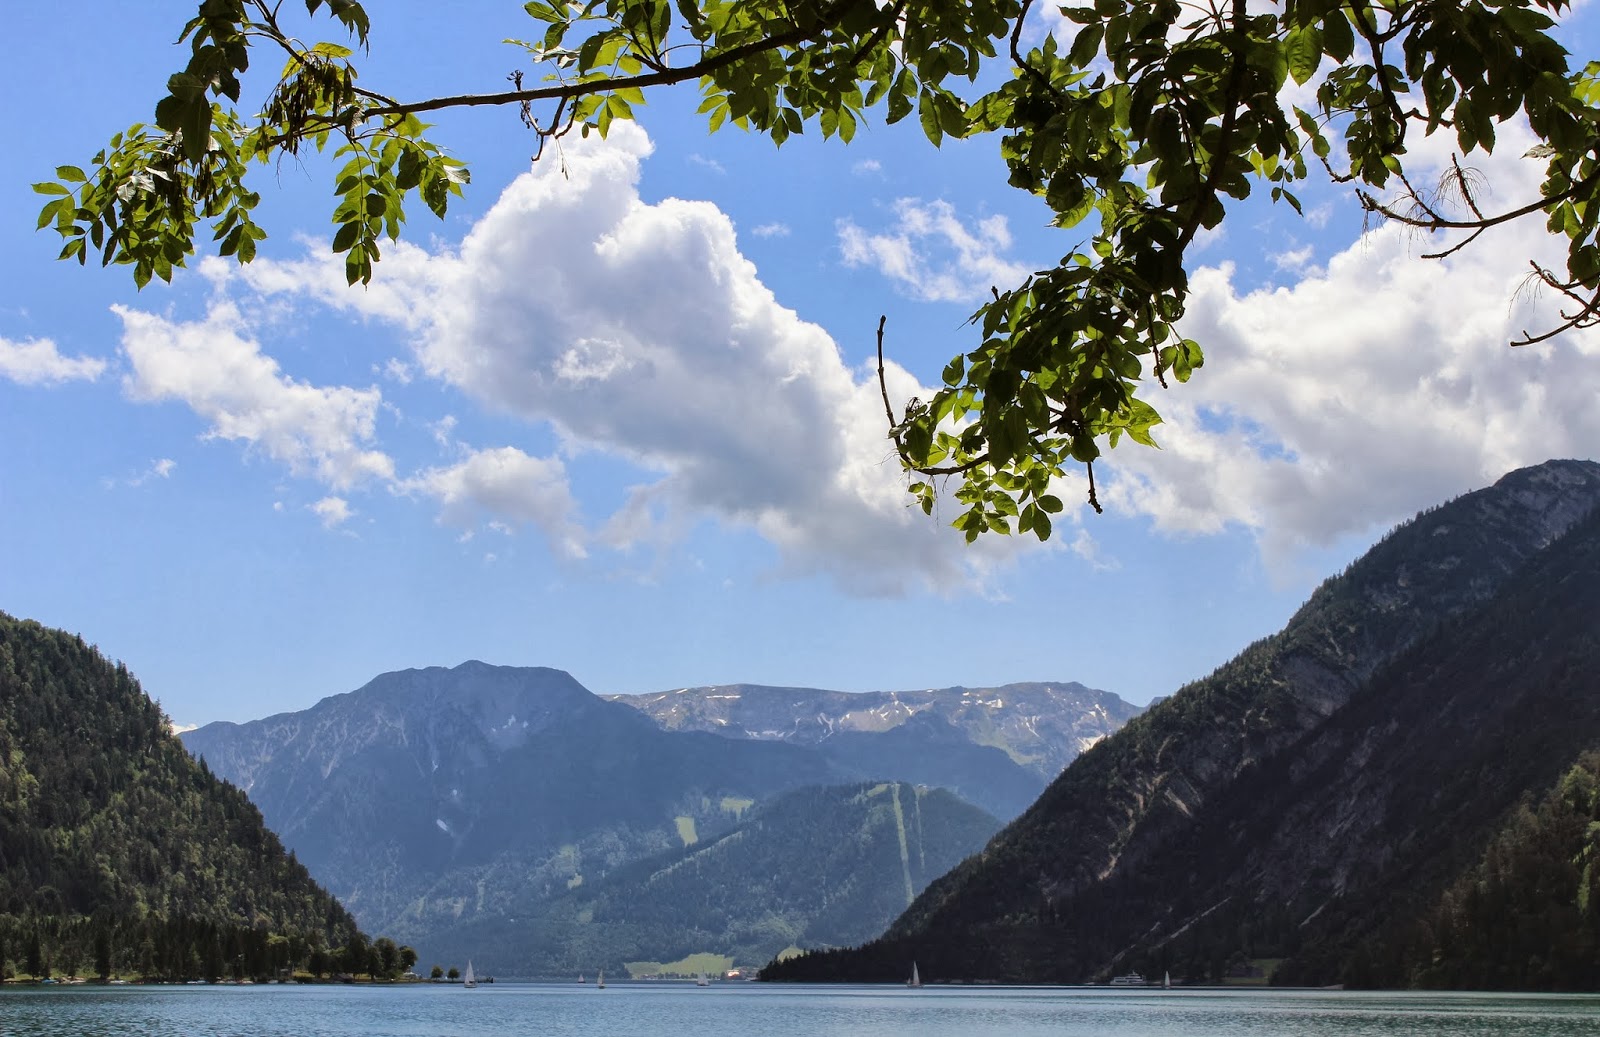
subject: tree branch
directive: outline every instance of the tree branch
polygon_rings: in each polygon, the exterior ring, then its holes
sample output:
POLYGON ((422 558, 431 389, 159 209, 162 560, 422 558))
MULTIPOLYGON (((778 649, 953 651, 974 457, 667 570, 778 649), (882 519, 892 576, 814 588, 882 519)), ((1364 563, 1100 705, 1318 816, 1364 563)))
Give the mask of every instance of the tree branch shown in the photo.
POLYGON ((412 114, 457 107, 490 106, 545 100, 564 100, 612 90, 670 85, 706 76, 755 55, 815 40, 837 25, 850 10, 867 0, 837 0, 811 26, 797 26, 790 30, 714 54, 692 65, 640 75, 608 77, 528 90, 516 90, 490 94, 464 94, 370 108, 363 111, 365 117, 412 114))

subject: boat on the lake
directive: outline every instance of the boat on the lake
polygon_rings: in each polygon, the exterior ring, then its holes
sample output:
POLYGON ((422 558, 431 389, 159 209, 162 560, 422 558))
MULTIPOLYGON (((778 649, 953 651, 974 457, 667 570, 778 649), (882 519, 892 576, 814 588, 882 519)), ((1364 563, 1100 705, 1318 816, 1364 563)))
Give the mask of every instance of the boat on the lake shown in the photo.
POLYGON ((914 961, 909 979, 905 982, 908 988, 919 988, 923 986, 916 962, 914 961))
POLYGON ((603 969, 598 972, 597 981, 597 989, 604 989, 606 984, 605 983, 603 969))
POLYGON ((1113 977, 1110 981, 1110 985, 1115 986, 1147 986, 1147 980, 1140 974, 1136 972, 1131 972, 1124 975, 1113 977))
POLYGON ((709 986, 709 981, 705 973, 703 971, 698 974, 695 982, 697 986, 702 987, 709 986))
POLYGON ((473 966, 470 960, 469 961, 465 973, 463 981, 463 987, 467 989, 472 989, 477 986, 473 966))

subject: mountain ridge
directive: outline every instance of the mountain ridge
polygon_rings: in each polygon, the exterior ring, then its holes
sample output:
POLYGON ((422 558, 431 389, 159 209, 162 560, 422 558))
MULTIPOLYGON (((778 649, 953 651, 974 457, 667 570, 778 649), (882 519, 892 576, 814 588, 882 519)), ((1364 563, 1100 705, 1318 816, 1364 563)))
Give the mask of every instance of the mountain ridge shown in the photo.
POLYGON ((663 729, 708 731, 729 736, 818 746, 845 733, 886 733, 919 716, 933 716, 968 734, 974 743, 1000 749, 1015 763, 1048 781, 1083 750, 1142 711, 1113 693, 1070 682, 1032 682, 981 687, 956 686, 910 691, 845 692, 814 688, 739 684, 689 687, 639 695, 608 695, 602 697, 627 704, 651 716, 663 729))
MULTIPOLYGON (((1400 525, 1343 573, 1324 582, 1281 631, 1250 646, 1206 678, 1192 682, 1080 757, 1029 809, 975 856, 935 882, 878 941, 856 952, 812 956, 771 969, 775 978, 893 978, 913 952, 931 975, 1048 982, 1102 978, 1132 961, 1157 964, 1156 941, 1173 954, 1205 933, 1213 948, 1233 939, 1223 928, 1253 925, 1289 945, 1296 927, 1327 912, 1314 903, 1295 919, 1243 912, 1244 894, 1257 888, 1226 873, 1222 855, 1248 873, 1255 847, 1249 826, 1273 828, 1272 812, 1250 810, 1251 796, 1269 799, 1285 789, 1294 762, 1320 732, 1337 732, 1338 716, 1382 716, 1361 700, 1418 652, 1451 654, 1438 632, 1474 620, 1503 594, 1523 594, 1517 579, 1538 572, 1547 549, 1567 558, 1577 547, 1565 537, 1600 506, 1600 464, 1568 461, 1521 470, 1400 525)), ((1336 982, 1335 961, 1296 964, 1301 982, 1336 982)), ((1341 968, 1358 942, 1331 937, 1341 968)), ((1279 843, 1292 858, 1296 842, 1292 831, 1279 843)), ((1361 859, 1356 870, 1384 867, 1382 860, 1361 859)), ((1298 910, 1292 897, 1280 897, 1285 911, 1298 910)), ((1352 830, 1334 833, 1355 846, 1352 830)))
MULTIPOLYGON (((943 786, 996 815, 1013 816, 1034 799, 1045 780, 1000 748, 973 740, 1010 715, 992 693, 976 711, 972 730, 959 730, 937 710, 906 710, 911 720, 882 731, 843 731, 819 744, 728 736, 688 725, 669 731, 631 704, 595 696, 564 671, 535 667, 502 667, 471 661, 456 666, 393 671, 303 711, 244 724, 211 724, 183 736, 191 752, 249 791, 274 829, 362 920, 428 951, 428 940, 500 915, 530 918, 580 884, 592 884, 630 862, 675 850, 691 837, 710 840, 738 825, 742 811, 795 788, 865 781, 943 786)), ((1051 736, 1042 724, 1036 742, 1051 736)))

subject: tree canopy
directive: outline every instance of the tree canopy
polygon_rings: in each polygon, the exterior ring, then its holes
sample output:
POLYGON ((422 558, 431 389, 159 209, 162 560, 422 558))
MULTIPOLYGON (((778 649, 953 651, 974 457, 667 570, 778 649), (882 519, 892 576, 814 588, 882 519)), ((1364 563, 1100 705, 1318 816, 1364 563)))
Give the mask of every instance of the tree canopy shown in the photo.
POLYGON ((1019 285, 999 286, 972 319, 978 342, 949 362, 936 393, 898 410, 884 391, 888 429, 924 511, 953 476, 959 527, 972 540, 987 531, 1050 534, 1057 482, 1071 466, 1086 467, 1089 501, 1098 511, 1093 462, 1123 438, 1153 447, 1152 387, 1187 381, 1203 360, 1202 346, 1177 330, 1189 292, 1185 258, 1197 238, 1257 189, 1298 210, 1295 184, 1313 175, 1348 184, 1372 217, 1459 235, 1430 259, 1470 246, 1489 227, 1539 217, 1569 244, 1565 270, 1531 262, 1530 282, 1564 301, 1559 320, 1518 340, 1531 343, 1600 320, 1600 63, 1575 64, 1551 33, 1568 0, 1222 0, 1102 0, 1060 7, 1064 28, 1041 36, 1034 0, 530 0, 528 39, 514 41, 529 65, 501 92, 401 99, 357 83, 357 65, 372 36, 368 13, 354 0, 304 0, 305 15, 280 0, 204 0, 181 34, 190 56, 155 107, 154 120, 115 135, 89 168, 59 166, 39 221, 65 238, 61 257, 130 265, 139 286, 182 266, 208 230, 219 254, 249 263, 266 232, 251 214, 261 199, 247 184, 249 169, 312 146, 346 160, 335 174, 332 244, 352 284, 370 280, 384 240, 398 238, 414 197, 439 216, 468 181, 467 168, 430 137, 425 114, 478 104, 510 106, 541 145, 573 131, 604 134, 653 88, 695 83, 710 130, 732 125, 783 141, 810 128, 848 142, 864 118, 917 119, 929 141, 993 135, 1016 188, 1042 197, 1060 228, 1081 228, 1085 243, 1019 285), (1545 164, 1540 194, 1490 210, 1469 163, 1496 148, 1498 122, 1523 119, 1541 143, 1524 157, 1545 164), (1423 184, 1407 173, 1408 143, 1446 133, 1460 153, 1442 184, 1423 184), (241 113, 242 78, 253 59, 285 62, 269 90, 241 113), (302 41, 326 30, 346 43, 302 41))

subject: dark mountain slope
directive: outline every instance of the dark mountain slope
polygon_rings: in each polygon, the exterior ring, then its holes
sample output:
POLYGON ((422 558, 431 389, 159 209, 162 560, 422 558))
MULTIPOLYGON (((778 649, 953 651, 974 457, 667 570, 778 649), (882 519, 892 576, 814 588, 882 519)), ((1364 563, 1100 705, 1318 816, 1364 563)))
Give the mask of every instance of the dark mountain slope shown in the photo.
POLYGON ((188 954, 199 934, 246 949, 264 947, 269 933, 328 946, 342 944, 355 929, 349 916, 283 849, 244 794, 196 764, 169 730, 167 720, 123 666, 111 663, 77 637, 0 613, 0 935, 26 933, 54 947, 56 967, 73 969, 88 956, 80 941, 118 937, 150 940, 150 947, 107 946, 114 966, 169 974, 198 974, 204 962, 189 972, 188 954))
MULTIPOLYGON (((1323 977, 1372 931, 1376 919, 1349 890, 1380 888, 1401 856, 1412 860, 1411 843, 1426 836, 1406 810, 1419 797, 1430 815, 1447 817, 1453 795, 1439 777, 1456 765, 1423 751, 1463 737, 1429 719, 1459 706, 1428 703, 1427 681, 1444 690, 1495 671, 1489 661, 1522 668, 1562 667, 1568 644, 1550 641, 1530 659, 1492 646, 1464 674, 1452 670, 1464 639, 1515 638, 1517 603, 1498 608, 1491 601, 1539 600, 1588 528, 1541 559, 1540 555, 1600 502, 1600 466, 1585 462, 1556 462, 1517 472, 1400 527, 1341 576, 1325 583, 1280 634, 1256 644, 1208 678, 1183 689, 1080 758, 1033 806, 977 856, 932 886, 878 944, 859 953, 793 963, 781 975, 898 975, 913 951, 928 974, 1039 980, 1078 980, 1162 956, 1189 955, 1195 968, 1219 968, 1216 955, 1244 941, 1301 953, 1303 977, 1323 977), (1382 777, 1383 766, 1434 771, 1382 777), (1415 703, 1419 717, 1384 710, 1415 703)), ((1531 783, 1547 782, 1569 757, 1462 779, 1460 790, 1496 781, 1515 785, 1508 799, 1497 790, 1481 794, 1478 833, 1531 783)), ((1522 744, 1532 751, 1549 726, 1550 702, 1539 701, 1522 744)), ((1501 745, 1488 737, 1467 743, 1464 765, 1484 767, 1501 745)), ((1535 677, 1520 687, 1534 702, 1548 685, 1535 677)), ((1480 724, 1503 724, 1507 717, 1477 709, 1480 724)))

